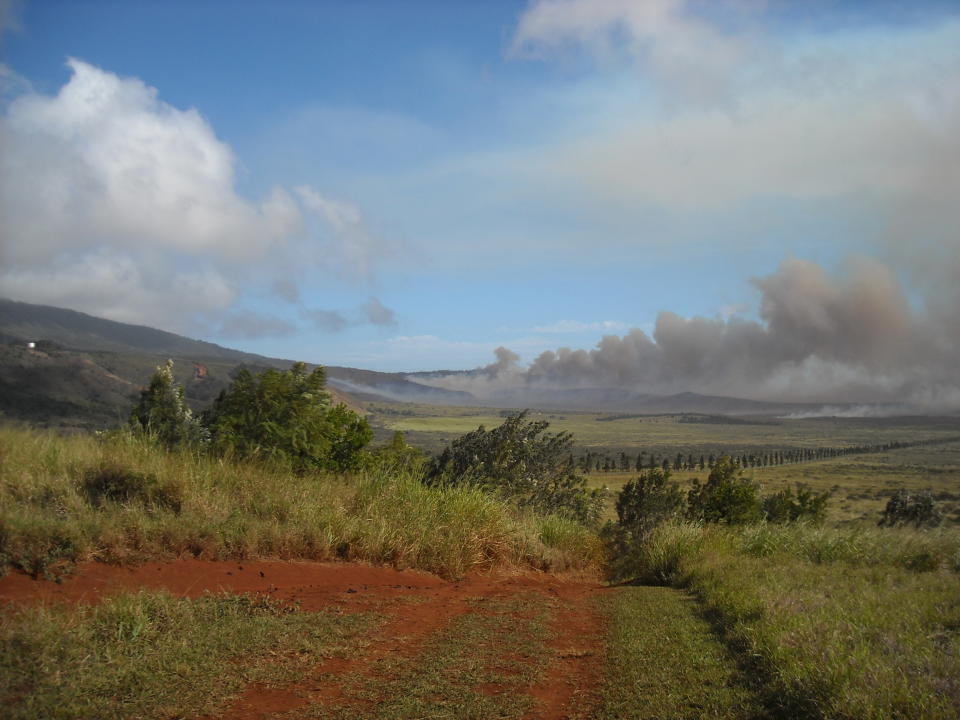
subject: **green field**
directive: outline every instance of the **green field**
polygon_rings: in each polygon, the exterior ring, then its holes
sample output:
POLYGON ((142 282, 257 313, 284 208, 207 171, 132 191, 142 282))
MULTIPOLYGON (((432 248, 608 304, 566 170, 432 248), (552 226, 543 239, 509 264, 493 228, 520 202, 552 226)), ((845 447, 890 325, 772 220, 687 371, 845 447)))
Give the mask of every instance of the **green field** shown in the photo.
MULTIPOLYGON (((840 418, 829 417, 805 419, 741 418, 707 418, 710 422, 689 422, 697 416, 672 415, 620 417, 614 413, 579 412, 532 412, 530 417, 550 422, 550 431, 573 433, 576 454, 592 453, 615 460, 624 452, 632 459, 630 471, 590 471, 589 482, 592 487, 606 486, 614 492, 637 473, 632 468, 639 453, 672 460, 679 453, 686 458, 725 454, 757 454, 816 448, 836 448, 902 442, 930 441, 934 444, 789 464, 747 468, 746 473, 770 493, 801 482, 815 489, 832 491, 828 518, 831 523, 875 523, 892 490, 900 487, 932 490, 948 522, 960 524, 960 441, 940 442, 960 434, 960 417, 840 418)), ((501 423, 506 412, 497 409, 372 402, 365 406, 381 438, 399 429, 410 443, 434 454, 455 438, 484 424, 488 429, 501 423)), ((694 477, 704 478, 708 470, 675 470, 673 479, 685 485, 694 477)))

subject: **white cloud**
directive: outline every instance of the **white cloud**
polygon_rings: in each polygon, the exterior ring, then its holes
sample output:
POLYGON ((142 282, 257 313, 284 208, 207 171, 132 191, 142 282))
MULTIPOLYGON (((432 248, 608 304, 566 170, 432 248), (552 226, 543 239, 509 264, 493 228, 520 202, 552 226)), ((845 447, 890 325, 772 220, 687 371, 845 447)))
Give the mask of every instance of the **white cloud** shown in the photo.
MULTIPOLYGON (((707 5, 686 0, 539 0, 519 20, 513 45, 515 55, 547 58, 584 50, 589 57, 625 56, 638 75, 632 83, 599 72, 589 80, 595 107, 566 122, 572 129, 562 140, 498 161, 505 171, 523 167, 527 183, 569 200, 595 221, 640 226, 660 210, 701 228, 685 238, 733 245, 752 232, 753 242, 776 242, 792 232, 794 218, 778 219, 762 211, 786 200, 795 213, 823 219, 828 231, 859 251, 868 243, 912 277, 929 305, 959 328, 957 277, 960 272, 960 205, 956 201, 960 169, 960 18, 946 16, 903 27, 861 25, 824 33, 764 29, 763 5, 728 2, 707 5), (702 70, 708 80, 715 66, 720 74, 716 98, 688 92, 688 70, 702 70), (755 214, 755 228, 743 217, 755 214)), ((636 243, 658 244, 665 234, 637 232, 636 243)))
MULTIPOLYGON (((519 19, 511 49, 514 56, 545 57, 579 45, 606 59, 623 53, 639 63, 667 94, 695 104, 726 104, 737 73, 762 50, 757 41, 744 31, 721 30, 690 12, 690 3, 685 0, 538 0, 519 19)), ((745 3, 716 1, 728 16, 745 14, 751 7, 745 3)))
MULTIPOLYGON (((243 307, 246 295, 269 294, 298 305, 300 284, 318 269, 369 283, 376 257, 385 253, 382 242, 368 228, 358 208, 345 201, 328 200, 306 185, 291 192, 277 185, 256 203, 242 197, 235 190, 236 158, 196 109, 181 110, 158 99, 158 91, 136 78, 123 78, 77 59, 68 60, 71 78, 54 96, 34 92, 6 66, 0 67, 0 81, 16 95, 0 121, 0 293, 26 301, 63 306, 122 321, 143 323, 186 332, 217 330, 233 336, 253 337, 291 332, 292 322, 261 315, 243 307)), ((382 322, 389 310, 381 305, 375 322, 382 322)), ((312 318, 313 327, 333 327, 312 318)))
POLYGON ((385 259, 393 257, 395 253, 394 244, 371 230, 360 209, 351 203, 323 195, 313 187, 302 185, 294 189, 305 209, 321 220, 325 228, 318 233, 324 240, 314 248, 314 260, 334 267, 351 279, 368 282, 373 278, 377 265, 385 259))
POLYGON ((135 78, 122 78, 71 58, 72 77, 55 97, 27 94, 12 102, 3 123, 5 146, 3 175, 18 182, 4 182, 2 197, 5 236, 16 239, 4 249, 12 261, 45 261, 55 254, 107 242, 120 247, 137 248, 158 245, 191 255, 211 254, 230 260, 246 260, 261 254, 296 227, 299 219, 291 200, 279 187, 259 206, 244 201, 234 193, 234 159, 229 147, 218 139, 197 110, 178 110, 158 100, 156 91, 135 78))
POLYGON ((554 323, 543 326, 538 326, 533 328, 533 332, 553 334, 569 334, 585 332, 612 332, 625 331, 629 326, 624 322, 608 320, 596 322, 584 322, 573 320, 561 320, 554 323))

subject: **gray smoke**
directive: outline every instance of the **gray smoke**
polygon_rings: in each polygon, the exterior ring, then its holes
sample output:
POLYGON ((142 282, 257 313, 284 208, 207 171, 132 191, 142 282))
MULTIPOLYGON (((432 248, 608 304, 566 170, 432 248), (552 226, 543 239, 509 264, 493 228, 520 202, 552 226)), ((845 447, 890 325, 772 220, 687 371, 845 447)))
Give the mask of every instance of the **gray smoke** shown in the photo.
POLYGON ((889 269, 876 261, 861 259, 849 262, 843 276, 833 278, 815 263, 793 259, 784 261, 774 274, 751 281, 760 292, 759 321, 730 318, 682 317, 670 311, 659 312, 652 337, 636 328, 622 336, 607 335, 591 350, 563 348, 541 353, 525 370, 518 366, 516 355, 505 348, 497 348, 497 362, 476 373, 465 387, 463 378, 446 377, 433 382, 452 389, 465 389, 482 398, 513 387, 520 398, 524 390, 620 388, 639 393, 662 394, 689 392, 764 400, 829 403, 903 403, 935 409, 960 408, 960 339, 938 313, 913 310, 902 288, 889 269))

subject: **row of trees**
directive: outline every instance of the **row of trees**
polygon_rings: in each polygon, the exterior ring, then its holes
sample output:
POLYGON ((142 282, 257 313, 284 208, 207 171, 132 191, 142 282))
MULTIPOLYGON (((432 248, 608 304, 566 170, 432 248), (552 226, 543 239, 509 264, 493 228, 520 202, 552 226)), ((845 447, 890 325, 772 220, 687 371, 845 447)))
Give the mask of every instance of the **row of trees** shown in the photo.
POLYGON ((622 451, 616 456, 591 452, 578 456, 575 461, 583 472, 624 472, 660 469, 664 471, 699 470, 713 469, 720 457, 729 457, 740 468, 750 468, 776 466, 808 462, 841 457, 849 455, 885 452, 893 450, 955 442, 960 440, 960 435, 940 438, 911 441, 896 441, 878 444, 837 447, 796 448, 758 453, 719 454, 686 454, 679 452, 675 455, 641 452, 635 456, 622 451))
POLYGON ((164 366, 158 367, 131 414, 130 426, 136 433, 148 436, 168 447, 187 445, 246 458, 262 458, 285 463, 297 471, 316 469, 346 471, 357 469, 362 461, 362 449, 372 440, 373 435, 367 421, 342 404, 333 405, 325 389, 326 375, 321 366, 308 373, 304 363, 296 363, 287 371, 271 369, 256 375, 243 368, 228 388, 223 390, 210 407, 195 417, 184 400, 184 390, 174 380, 173 363, 170 359, 164 366))

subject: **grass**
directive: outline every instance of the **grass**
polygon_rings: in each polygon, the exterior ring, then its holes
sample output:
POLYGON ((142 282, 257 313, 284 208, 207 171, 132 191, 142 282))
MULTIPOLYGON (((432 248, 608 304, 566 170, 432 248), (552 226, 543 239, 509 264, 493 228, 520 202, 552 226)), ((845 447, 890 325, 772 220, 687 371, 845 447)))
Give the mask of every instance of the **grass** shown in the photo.
POLYGON ((231 595, 209 595, 196 600, 177 599, 168 594, 141 592, 110 597, 96 606, 23 608, 0 613, 0 701, 9 720, 128 717, 149 718, 192 717, 225 709, 228 700, 252 680, 272 685, 286 683, 327 655, 341 653, 358 637, 381 621, 376 615, 300 612, 265 598, 231 595))
MULTIPOLYGON (((838 418, 780 419, 767 417, 755 424, 712 424, 679 422, 679 415, 652 415, 618 418, 618 413, 578 411, 532 411, 531 419, 549 421, 551 432, 570 431, 576 439, 578 452, 589 450, 613 457, 622 450, 635 456, 640 450, 673 459, 677 452, 687 455, 757 452, 795 448, 836 447, 880 444, 890 441, 912 441, 957 436, 960 422, 957 418, 899 417, 895 418, 838 418)), ((411 444, 437 452, 448 442, 482 424, 489 429, 502 423, 504 411, 490 408, 452 407, 421 404, 367 402, 365 407, 374 423, 391 431, 402 430, 411 444)))
POLYGON ((588 716, 593 720, 678 720, 685 718, 737 720, 755 717, 760 709, 757 699, 744 685, 728 652, 713 633, 709 623, 699 615, 696 601, 687 594, 670 588, 634 586, 618 588, 604 599, 605 610, 609 615, 608 654, 597 705, 588 716))
POLYGON ((548 625, 555 603, 537 594, 524 594, 505 599, 476 598, 470 611, 453 619, 449 625, 429 638, 421 652, 410 658, 384 658, 366 673, 337 678, 345 696, 335 708, 319 703, 294 713, 291 717, 345 720, 360 717, 379 720, 422 719, 439 720, 487 720, 524 717, 533 707, 533 699, 523 691, 543 673, 551 657, 546 642, 549 636, 548 625))
POLYGON ((960 566, 957 562, 958 530, 928 534, 895 530, 864 531, 797 527, 736 528, 663 525, 635 559, 633 570, 648 580, 668 582, 693 592, 729 647, 762 683, 765 704, 782 717, 856 719, 907 718, 958 718, 960 709, 960 566))
POLYGON ((521 514, 474 488, 427 488, 412 474, 381 470, 355 476, 297 475, 263 464, 236 462, 178 451, 169 452, 122 436, 106 439, 85 436, 61 437, 48 433, 6 427, 0 428, 0 567, 14 567, 38 576, 55 577, 79 561, 137 562, 143 559, 187 554, 213 559, 275 558, 325 560, 344 558, 428 570, 449 578, 458 578, 475 568, 506 565, 552 569, 594 568, 600 556, 599 540, 588 529, 560 520, 521 514))

